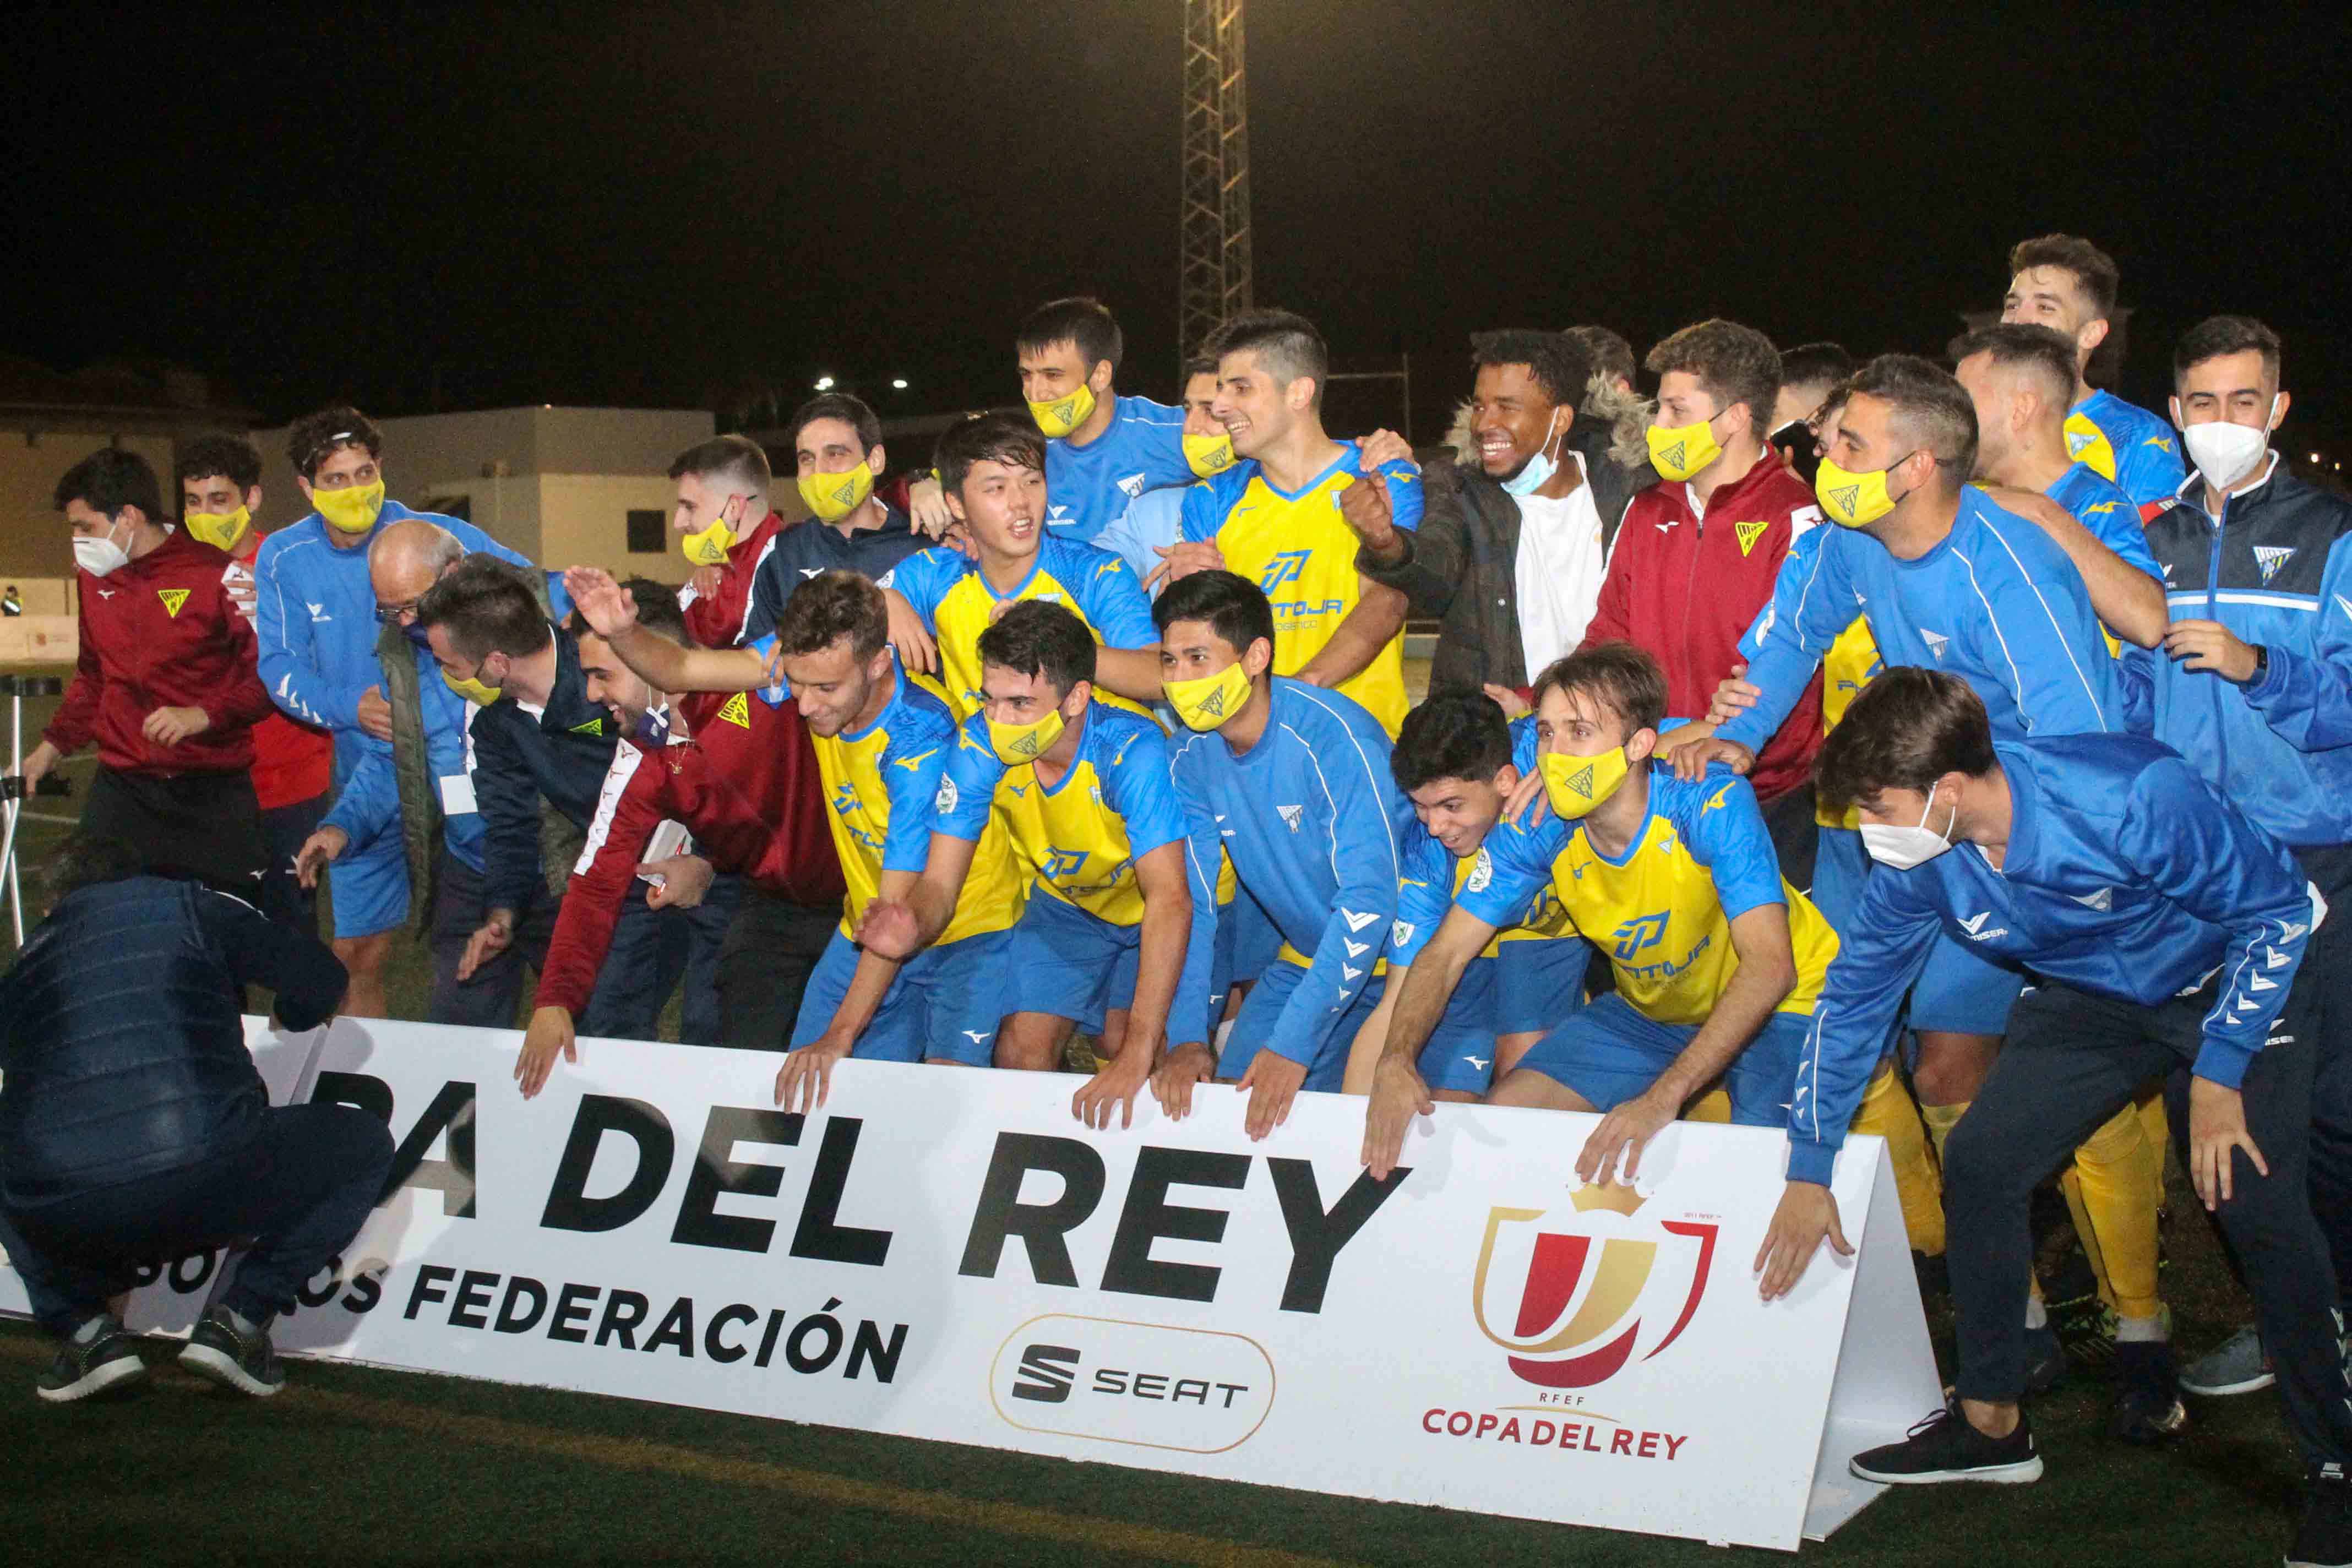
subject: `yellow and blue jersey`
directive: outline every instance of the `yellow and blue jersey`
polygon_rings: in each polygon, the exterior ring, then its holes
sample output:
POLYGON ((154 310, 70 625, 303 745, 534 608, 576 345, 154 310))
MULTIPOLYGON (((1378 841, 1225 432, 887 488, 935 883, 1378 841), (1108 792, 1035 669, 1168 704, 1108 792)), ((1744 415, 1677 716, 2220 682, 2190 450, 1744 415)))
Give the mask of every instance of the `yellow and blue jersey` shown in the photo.
MULTIPOLYGON (((1822 733, 1825 737, 1842 719, 1864 687, 1883 669, 1883 662, 1866 618, 1858 616, 1832 644, 1822 661, 1822 686, 1821 706, 1822 733)), ((1859 829, 1859 806, 1851 803, 1841 811, 1817 805, 1816 826, 1859 829)))
POLYGON ((2175 430, 2167 421, 2102 389, 2094 391, 2071 410, 2063 426, 2069 455, 2122 489, 2135 507, 2168 502, 2187 477, 2175 430))
MULTIPOLYGON (((1411 965, 1433 934, 1477 866, 1477 855, 1454 858, 1433 834, 1417 824, 1403 835, 1403 868, 1389 957, 1391 966, 1411 965)), ((1578 931, 1548 879, 1536 889, 1525 909, 1489 942, 1478 956, 1494 958, 1505 942, 1576 938, 1578 931)))
MULTIPOLYGON (((941 681, 959 723, 979 710, 982 701, 978 637, 991 624, 998 604, 1031 599, 1060 604, 1076 614, 1100 646, 1124 649, 1155 647, 1160 641, 1148 601, 1136 576, 1120 557, 1074 540, 1040 533, 1038 553, 1028 574, 1012 592, 999 595, 982 576, 979 563, 958 550, 943 546, 928 549, 902 562, 882 584, 904 596, 937 641, 941 681)), ((1138 705, 1105 691, 1100 700, 1135 713, 1145 711, 1138 705)))
POLYGON ((1015 856, 1036 889, 1111 924, 1130 928, 1141 922, 1145 901, 1134 870, 1137 858, 1188 836, 1169 775, 1167 738, 1154 721, 1095 702, 1082 718, 1077 752, 1062 777, 1051 787, 1041 782, 1032 763, 1008 768, 991 746, 986 718, 979 713, 965 721, 941 788, 936 831, 970 841, 981 838, 992 819, 1004 824, 1015 856))
MULTIPOLYGON (((1187 490, 1182 519, 1183 538, 1215 542, 1229 570, 1256 583, 1272 603, 1276 629, 1273 674, 1293 677, 1320 651, 1363 596, 1357 561, 1360 542, 1339 510, 1339 495, 1361 474, 1360 451, 1353 443, 1342 443, 1341 456, 1297 492, 1284 492, 1265 477, 1255 460, 1244 460, 1187 490)), ((1335 688, 1373 716, 1393 738, 1408 710, 1399 633, 1363 669, 1335 688)), ((1416 529, 1424 505, 1419 472, 1402 461, 1380 468, 1390 487, 1396 527, 1416 529)))
POLYGON ((1649 771, 1649 816, 1622 858, 1612 859, 1592 847, 1582 828, 1545 811, 1538 823, 1504 821, 1487 835, 1457 899, 1463 909, 1497 928, 1513 924, 1548 880, 1574 926, 1601 945, 1613 967, 1618 993, 1638 1012, 1654 1022, 1697 1026, 1709 1016, 1738 966, 1729 922, 1752 909, 1779 902, 1787 911, 1799 979, 1777 1011, 1811 1015, 1839 938, 1811 903, 1785 882, 1750 784, 1718 764, 1698 782, 1685 783, 1662 765, 1649 771))
POLYGON ((1064 437, 1046 441, 1047 525, 1055 538, 1090 544, 1139 497, 1156 489, 1189 485, 1195 478, 1182 445, 1185 411, 1132 395, 1117 394, 1110 425, 1094 440, 1081 447, 1064 437))
MULTIPOLYGON (((830 737, 812 736, 829 805, 829 819, 846 888, 842 935, 850 937, 886 870, 920 873, 927 863, 931 833, 944 801, 943 776, 957 742, 957 723, 943 692, 928 678, 896 669, 894 693, 879 715, 863 729, 830 737)), ((940 943, 1009 928, 1020 916, 1026 890, 1003 826, 997 823, 981 835, 973 863, 950 922, 937 940, 940 943)))

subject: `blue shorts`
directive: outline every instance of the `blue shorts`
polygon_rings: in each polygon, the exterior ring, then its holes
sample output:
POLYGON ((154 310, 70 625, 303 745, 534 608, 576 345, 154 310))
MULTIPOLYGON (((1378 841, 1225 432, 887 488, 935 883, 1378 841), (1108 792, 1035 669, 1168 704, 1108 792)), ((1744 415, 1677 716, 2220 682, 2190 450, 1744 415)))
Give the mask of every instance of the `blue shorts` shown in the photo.
POLYGON ((1494 962, 1496 966, 1496 1033, 1502 1035, 1548 1032, 1564 1023, 1583 1005, 1586 976, 1594 952, 1591 944, 1577 935, 1552 940, 1522 940, 1499 943, 1494 962))
MULTIPOLYGON (((977 1066, 992 1066, 995 1034, 1006 1008, 1007 952, 1013 931, 1009 930, 971 936, 925 950, 903 964, 869 1024, 851 1051, 855 1058, 908 1062, 940 1058, 977 1066)), ((808 980, 790 1045, 795 1049, 820 1037, 830 1025, 855 973, 861 951, 836 928, 808 980)))
POLYGON ((2026 981, 2022 973, 1996 963, 1974 951, 1969 943, 1947 932, 1940 935, 1911 994, 1909 1018, 1913 1030, 1943 1031, 1986 1036, 2004 1035, 2010 1013, 2026 981))
MULTIPOLYGON (((1646 1091, 1696 1033, 1697 1026, 1660 1024, 1638 1013, 1613 992, 1593 1000, 1570 1021, 1538 1043, 1520 1061, 1519 1069, 1536 1071, 1568 1087, 1602 1112, 1646 1091)), ((1774 1012, 1726 1072, 1734 1124, 1785 1127, 1800 1058, 1812 1021, 1809 1016, 1774 1012)))
POLYGON ((410 890, 403 837, 396 822, 360 852, 341 857, 328 867, 333 937, 354 940, 400 928, 407 918, 410 890))
POLYGON ((1040 889, 1033 889, 1022 919, 1013 930, 1003 963, 1009 975, 1007 1012, 1034 1012, 1073 1020, 1089 1033, 1101 1034, 1108 1011, 1129 1006, 1139 969, 1140 926, 1118 926, 1081 910, 1040 889))
POLYGON ((1500 959, 1478 957, 1467 964, 1445 1010, 1419 1055, 1417 1068, 1430 1089, 1462 1090, 1483 1096, 1491 1085, 1500 983, 1500 959))
MULTIPOLYGON (((1260 1049, 1265 1047, 1287 1003, 1307 973, 1307 970, 1285 959, 1267 964, 1244 1003, 1219 1061, 1216 1076, 1235 1080, 1244 1076, 1260 1049)), ((1341 1086, 1348 1059, 1356 1035, 1378 1004, 1386 983, 1382 977, 1366 976, 1363 984, 1336 1015, 1327 1013, 1303 1088, 1336 1092, 1341 1086)))
POLYGON ((1844 936, 1861 899, 1864 879, 1871 865, 1857 829, 1822 826, 1818 831, 1813 884, 1808 897, 1835 931, 1844 936))

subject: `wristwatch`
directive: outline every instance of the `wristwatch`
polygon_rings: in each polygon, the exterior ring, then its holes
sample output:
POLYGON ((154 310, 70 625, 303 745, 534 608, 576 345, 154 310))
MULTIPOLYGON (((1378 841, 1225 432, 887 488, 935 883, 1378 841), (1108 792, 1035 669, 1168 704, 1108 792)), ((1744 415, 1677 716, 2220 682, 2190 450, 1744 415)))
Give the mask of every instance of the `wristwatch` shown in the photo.
POLYGON ((2254 658, 2254 672, 2249 682, 2257 681, 2263 678, 2267 670, 2267 645, 2252 645, 2254 658))

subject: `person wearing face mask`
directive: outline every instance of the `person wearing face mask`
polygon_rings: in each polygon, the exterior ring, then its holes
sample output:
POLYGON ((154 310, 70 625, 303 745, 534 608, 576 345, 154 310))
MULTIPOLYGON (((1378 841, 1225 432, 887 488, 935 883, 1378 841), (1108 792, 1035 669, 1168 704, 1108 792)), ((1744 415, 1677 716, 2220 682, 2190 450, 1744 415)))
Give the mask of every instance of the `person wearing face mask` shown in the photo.
POLYGON ((667 472, 677 486, 670 525, 683 557, 694 570, 688 584, 679 594, 688 631, 703 646, 729 646, 740 633, 758 567, 772 551, 773 540, 787 524, 768 503, 772 474, 764 450, 745 437, 726 434, 691 447, 677 455, 667 472))
MULTIPOLYGON (((1263 1138, 1286 1118, 1298 1089, 1339 1089, 1353 1040, 1380 1001, 1402 872, 1400 846, 1414 826, 1412 806, 1394 784, 1386 729, 1346 695, 1275 673, 1275 605, 1257 585, 1230 572, 1201 571, 1181 577, 1154 601, 1165 694, 1185 730, 1173 747, 1171 769, 1192 847, 1187 859, 1195 910, 1215 907, 1220 848, 1281 940, 1279 953, 1255 979, 1222 1050, 1179 1039, 1153 1077, 1154 1093, 1171 1118, 1190 1114, 1192 1085, 1212 1077, 1250 1089, 1243 1121, 1251 1138, 1263 1138)), ((1188 951, 1174 1017, 1206 1020, 1213 956, 1198 939, 1188 951)))
MULTIPOLYGON (((1150 588, 1167 553, 1181 542, 1182 510, 1188 486, 1169 486, 1145 491, 1131 501, 1093 541, 1097 547, 1120 557, 1138 579, 1150 588)), ((1202 467, 1219 472, 1226 463, 1217 458, 1231 452, 1231 438, 1213 413, 1217 387, 1216 361, 1203 357, 1188 363, 1182 407, 1187 450, 1196 455, 1202 467)))
POLYGON ((1356 568, 1366 577, 1407 595, 1412 614, 1441 622, 1428 690, 1486 691, 1511 712, 1521 711, 1532 674, 1580 642, 1595 611, 1608 549, 1635 489, 1629 473, 1608 456, 1609 428, 1602 421, 1580 416, 1577 405, 1594 372, 1583 345, 1564 334, 1515 329, 1479 334, 1471 340, 1475 375, 1465 450, 1455 460, 1430 465, 1423 515, 1417 529, 1384 528, 1360 533, 1356 568))
MULTIPOLYGON (((332 782, 333 741, 327 732, 274 711, 254 726, 251 732, 255 759, 251 772, 271 865, 262 888, 280 915, 308 931, 317 930, 316 889, 301 887, 294 872, 299 851, 324 816, 332 782)), ((225 552, 231 559, 222 582, 249 624, 257 618, 253 567, 262 540, 252 521, 262 506, 260 452, 245 437, 220 435, 201 437, 181 448, 175 472, 182 497, 181 528, 193 537, 225 552)))
MULTIPOLYGON (((903 961, 931 939, 950 920, 976 848, 993 817, 1002 817, 1028 886, 1027 902, 1003 959, 1011 978, 992 1060, 999 1068, 1056 1070, 1073 1030, 1081 1026, 1098 1037, 1105 1064, 1073 1097, 1073 1115, 1091 1127, 1131 1124, 1133 1102, 1171 1039, 1171 1006, 1190 949, 1213 944, 1216 908, 1195 909, 1187 885, 1187 826, 1169 783, 1167 736, 1152 721, 1094 700, 1090 682, 1097 645, 1066 607, 1032 600, 1014 605, 980 637, 984 706, 968 718, 942 777, 923 876, 904 899, 878 899, 868 906, 858 936, 868 948, 903 961)), ((1203 1045, 1205 1017, 1188 1017, 1190 1039, 1203 1045)))
POLYGON ((1364 1160, 1376 1181, 1394 1168, 1412 1117, 1432 1102, 1414 1059, 1472 957, 1548 887, 1575 924, 1606 950, 1616 988, 1579 1009, 1567 995, 1557 1003, 1559 1022, 1487 1095, 1488 1103, 1605 1113, 1578 1157, 1583 1180, 1634 1179, 1643 1147, 1718 1077, 1726 1080, 1735 1123, 1780 1125, 1793 1090, 1796 1062, 1838 940, 1814 908, 1785 881, 1750 786, 1723 768, 1689 782, 1651 763, 1665 712, 1665 679, 1657 659, 1622 641, 1582 649, 1546 668, 1536 684, 1543 806, 1497 826, 1399 997, 1368 1107, 1364 1160))
MULTIPOLYGON (((474 797, 484 826, 484 919, 468 938, 454 977, 463 984, 487 962, 515 945, 526 917, 562 894, 561 877, 593 821, 619 736, 613 714, 587 698, 576 639, 554 624, 530 575, 493 558, 469 554, 441 576, 415 603, 415 620, 446 686, 477 707, 467 728, 474 797), (549 844, 542 808, 551 808, 573 831, 549 844)), ((679 908, 656 909, 632 900, 622 914, 586 1030, 607 1037, 654 1039, 664 1001, 688 970, 709 973, 722 931, 679 908)))
POLYGON ((156 473, 138 453, 110 447, 77 462, 56 484, 52 501, 69 524, 80 607, 79 650, 75 676, 23 769, 26 795, 61 761, 95 741, 100 759, 80 820, 86 831, 125 840, 139 847, 152 874, 194 879, 247 900, 259 900, 270 861, 251 779, 252 726, 273 711, 256 671, 255 635, 224 580, 229 562, 219 549, 168 526, 156 473))
POLYGON ((2178 753, 2147 736, 2001 734, 1969 683, 1947 671, 1892 668, 1871 685, 1825 745, 1820 763, 1823 795, 1858 804, 1878 870, 1867 882, 1861 914, 1830 972, 1800 1073, 1811 1090, 1789 1111, 1789 1185, 1757 1261, 1768 1300, 1793 1289, 1822 1240, 1847 1254, 1830 1184, 1852 1105, 1905 993, 1940 937, 1956 937, 2034 970, 2039 984, 2014 1009, 2008 1045, 1946 1149, 1946 1196, 1958 1360, 1956 1399, 1898 1442, 1857 1455, 1853 1473, 1876 1482, 2032 1481, 2043 1465, 2021 1411, 2031 1192, 2152 1075, 2164 1075, 2194 1191, 2238 1250, 2278 1367, 2287 1423, 2313 1473, 2306 1523, 2330 1539, 2298 1534, 2292 1561, 2344 1562, 2352 1412, 2327 1248, 2315 1221, 2305 1171, 2315 1058, 2323 1048, 2296 973, 2312 961, 2312 932, 2333 918, 2288 849, 2230 804, 2178 753))
POLYGON ((1123 335, 1110 310, 1093 299, 1068 298, 1042 304, 1021 323, 1014 343, 1024 399, 1046 444, 1045 468, 1048 493, 1045 522, 1055 537, 1089 544, 1138 498, 1157 489, 1184 487, 1222 471, 1234 462, 1233 447, 1221 433, 1188 431, 1185 411, 1113 389, 1123 350, 1123 335))
MULTIPOLYGON (((298 722, 327 729, 334 737, 334 777, 340 786, 369 752, 391 743, 392 715, 376 655, 379 629, 367 551, 377 532, 403 518, 422 517, 457 538, 468 552, 486 552, 522 566, 528 562, 468 522, 443 515, 415 512, 384 496, 382 431, 358 409, 338 405, 304 416, 288 428, 287 453, 312 512, 264 538, 254 561, 256 629, 262 682, 281 711, 298 722)), ((384 974, 394 934, 409 910, 410 893, 397 841, 381 837, 365 852, 345 854, 331 873, 332 947, 352 976, 344 1011, 359 1016, 382 1016, 385 1010, 384 974)))

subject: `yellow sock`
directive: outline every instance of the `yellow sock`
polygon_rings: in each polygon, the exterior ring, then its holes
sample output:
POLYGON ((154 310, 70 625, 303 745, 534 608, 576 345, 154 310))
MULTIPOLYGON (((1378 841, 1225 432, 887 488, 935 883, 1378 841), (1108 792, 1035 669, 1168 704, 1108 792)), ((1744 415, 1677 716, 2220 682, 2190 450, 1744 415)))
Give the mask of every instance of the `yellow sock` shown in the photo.
POLYGON ((2161 1310, 2158 1286, 2157 1203, 2163 1171, 2158 1148, 2150 1144, 2138 1105, 2128 1103, 2078 1148, 2074 1166, 2063 1182, 2086 1252, 2101 1279, 2102 1294, 2121 1318, 2155 1318, 2161 1310))
POLYGON ((1929 1140, 1935 1151, 1938 1166, 1943 1163, 1944 1152, 1950 1131, 1969 1108, 1969 1101, 1945 1105, 1920 1104, 1918 1110, 1929 1140))
POLYGON ((2166 1201, 2164 1181, 2173 1152, 2163 1087, 2160 1081, 2142 1094, 2137 1102, 2137 1110, 2150 1144, 2156 1152, 2156 1167, 2158 1178, 2158 1204, 2160 1208, 2166 1201))
POLYGON ((1727 1087, 1718 1083, 1688 1104, 1684 1112, 1684 1120, 1697 1122, 1728 1123, 1731 1119, 1731 1103, 1727 1087))
POLYGON ((1914 1101, 1890 1061, 1883 1062, 1871 1080, 1850 1124, 1853 1131, 1876 1135, 1886 1141, 1910 1247, 1930 1257, 1945 1251, 1946 1238, 1939 1177, 1914 1101))

